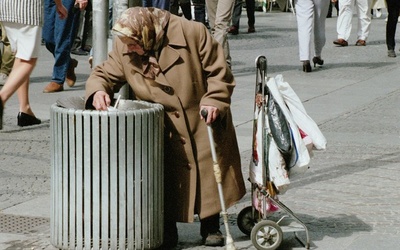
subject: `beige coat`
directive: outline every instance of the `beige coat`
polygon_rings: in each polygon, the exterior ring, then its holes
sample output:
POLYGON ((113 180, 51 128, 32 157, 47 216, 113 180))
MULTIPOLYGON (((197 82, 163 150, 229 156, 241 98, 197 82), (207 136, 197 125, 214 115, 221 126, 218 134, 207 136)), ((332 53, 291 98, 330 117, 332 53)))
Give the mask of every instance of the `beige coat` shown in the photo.
POLYGON ((220 116, 213 124, 213 129, 219 164, 222 171, 222 181, 226 207, 231 206, 242 198, 245 193, 245 187, 241 169, 240 157, 230 109, 231 96, 235 83, 233 76, 225 61, 222 47, 213 39, 203 24, 171 15, 163 47, 158 60, 162 72, 153 80, 143 77, 140 57, 134 53, 128 54, 126 45, 116 38, 108 59, 102 64, 94 69, 86 84, 86 91, 87 105, 91 104, 90 96, 99 90, 104 90, 112 97, 126 81, 130 85, 137 99, 162 104, 165 110, 165 180, 166 216, 181 222, 192 222, 196 213, 202 218, 219 213, 221 209, 217 186, 214 175, 212 159, 206 126, 204 121, 200 119, 199 112, 200 105, 211 105, 217 107, 220 111, 220 116))

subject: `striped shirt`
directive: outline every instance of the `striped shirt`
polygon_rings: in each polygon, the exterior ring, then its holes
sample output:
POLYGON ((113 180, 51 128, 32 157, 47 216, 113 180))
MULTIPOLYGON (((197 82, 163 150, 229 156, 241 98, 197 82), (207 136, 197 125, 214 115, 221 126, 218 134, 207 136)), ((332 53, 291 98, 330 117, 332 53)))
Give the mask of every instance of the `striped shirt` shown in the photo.
POLYGON ((11 22, 24 24, 29 25, 42 26, 43 22, 43 0, 0 0, 0 21, 7 22, 11 22))

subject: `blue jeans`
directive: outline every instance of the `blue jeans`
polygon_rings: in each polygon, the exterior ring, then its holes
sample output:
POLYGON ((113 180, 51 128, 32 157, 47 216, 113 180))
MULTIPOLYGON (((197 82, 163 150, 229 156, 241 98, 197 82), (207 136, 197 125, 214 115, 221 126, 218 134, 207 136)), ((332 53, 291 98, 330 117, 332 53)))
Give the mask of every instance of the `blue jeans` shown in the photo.
POLYGON ((56 6, 53 0, 45 0, 44 9, 44 22, 42 36, 45 42, 46 48, 53 54, 55 61, 53 68, 52 81, 62 85, 65 80, 67 70, 71 60, 70 53, 79 24, 79 9, 74 9, 74 4, 75 0, 64 0, 62 1, 68 12, 68 17, 65 19, 60 19, 56 11, 56 6))
POLYGON ((165 10, 170 10, 170 0, 142 0, 142 6, 145 7, 153 7, 165 10))

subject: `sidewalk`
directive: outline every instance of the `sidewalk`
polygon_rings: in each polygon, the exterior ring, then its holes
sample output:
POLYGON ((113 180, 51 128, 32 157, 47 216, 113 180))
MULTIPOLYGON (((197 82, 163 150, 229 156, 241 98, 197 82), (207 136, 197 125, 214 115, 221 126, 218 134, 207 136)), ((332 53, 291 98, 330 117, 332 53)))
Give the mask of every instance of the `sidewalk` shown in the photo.
MULTIPOLYGON (((237 83, 233 97, 232 108, 238 137, 244 175, 247 180, 252 136, 252 120, 255 79, 255 57, 265 55, 268 60, 268 76, 282 75, 302 100, 309 115, 317 122, 328 141, 328 149, 323 152, 316 152, 308 171, 303 175, 291 180, 291 189, 279 198, 308 226, 311 240, 311 249, 334 250, 356 250, 397 249, 400 244, 400 112, 399 58, 388 58, 385 43, 385 13, 381 18, 372 20, 371 30, 366 47, 355 47, 357 21, 353 18, 353 28, 348 47, 337 47, 331 43, 336 37, 336 16, 327 20, 326 30, 327 40, 322 56, 325 61, 324 66, 307 74, 303 72, 298 57, 296 17, 290 12, 256 12, 256 33, 248 34, 246 12, 242 11, 240 35, 229 37, 233 68, 237 83)), ((24 129, 16 126, 18 103, 14 95, 6 105, 4 120, 4 128, 0 133, 0 249, 55 249, 50 243, 49 215, 50 211, 50 106, 63 96, 84 96, 84 84, 90 72, 87 56, 72 56, 80 62, 77 69, 77 84, 61 93, 45 94, 41 92, 50 79, 53 58, 43 47, 37 66, 31 78, 31 101, 35 114, 44 122, 40 125, 24 129)), ((250 205, 249 192, 237 205, 229 209, 231 233, 238 249, 255 249, 250 239, 237 228, 236 215, 245 207, 250 205)), ((191 224, 179 224, 179 243, 177 249, 212 249, 200 245, 199 222, 191 224)), ((285 233, 280 249, 304 249, 291 233, 285 233)))

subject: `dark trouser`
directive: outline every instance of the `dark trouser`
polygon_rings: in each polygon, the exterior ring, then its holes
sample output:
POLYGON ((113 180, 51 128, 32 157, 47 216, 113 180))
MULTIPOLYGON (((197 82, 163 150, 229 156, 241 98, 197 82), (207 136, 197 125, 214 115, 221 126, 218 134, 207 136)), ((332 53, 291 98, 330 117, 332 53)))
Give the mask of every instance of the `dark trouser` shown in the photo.
POLYGON ((390 50, 394 50, 395 48, 395 36, 398 19, 399 15, 400 5, 400 1, 398 0, 386 0, 388 13, 386 28, 386 41, 387 49, 390 50))
MULTIPOLYGON (((245 0, 246 2, 246 10, 248 21, 248 26, 250 27, 254 27, 255 21, 255 0, 245 0)), ((239 28, 240 18, 242 10, 242 8, 243 0, 236 0, 233 12, 232 19, 232 26, 239 28)))
POLYGON ((336 3, 330 3, 329 6, 328 13, 327 17, 332 17, 333 6, 332 8, 333 4, 334 5, 336 9, 337 13, 338 16, 339 12, 339 7, 338 5, 339 1, 334 2, 336 3))
POLYGON ((200 219, 201 224, 200 233, 203 238, 205 238, 207 237, 209 233, 215 233, 219 231, 219 226, 220 228, 219 221, 219 214, 216 214, 209 217, 202 219, 200 219))
POLYGON ((55 61, 53 68, 52 81, 62 85, 66 77, 66 73, 70 63, 71 58, 70 55, 71 49, 75 38, 74 33, 78 29, 79 21, 79 10, 74 8, 74 0, 63 1, 63 4, 68 11, 68 16, 65 20, 59 18, 54 0, 45 0, 44 5, 44 21, 42 35, 47 49, 53 54, 55 61))
POLYGON ((194 4, 194 9, 195 21, 200 22, 204 24, 206 24, 206 13, 205 4, 205 0, 192 0, 193 6, 194 4))
POLYGON ((191 7, 191 2, 186 0, 171 0, 170 3, 170 12, 173 14, 178 15, 179 7, 180 6, 182 11, 185 18, 189 20, 192 20, 191 7))

